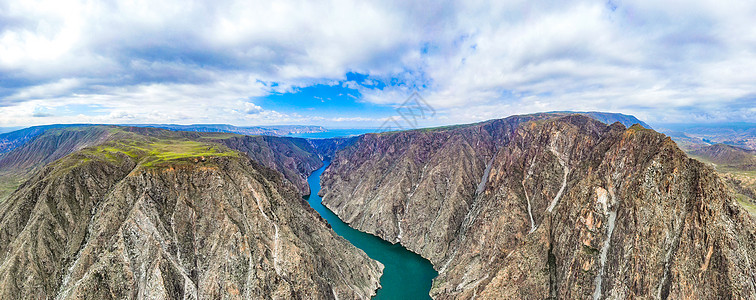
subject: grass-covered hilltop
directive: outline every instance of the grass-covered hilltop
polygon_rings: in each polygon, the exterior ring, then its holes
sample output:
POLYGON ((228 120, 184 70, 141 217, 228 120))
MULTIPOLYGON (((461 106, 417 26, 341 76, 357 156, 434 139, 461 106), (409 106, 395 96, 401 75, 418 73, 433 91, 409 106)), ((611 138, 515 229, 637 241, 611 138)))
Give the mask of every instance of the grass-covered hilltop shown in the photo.
MULTIPOLYGON (((124 155, 138 160, 140 165, 146 167, 174 164, 183 162, 187 163, 203 161, 210 157, 232 156, 237 157, 239 153, 215 142, 191 140, 185 137, 166 136, 158 137, 145 136, 125 131, 120 128, 110 128, 117 134, 123 132, 124 134, 111 141, 95 146, 86 148, 81 151, 79 155, 102 158, 113 162, 122 159, 124 155)), ((209 140, 214 136, 203 136, 202 139, 209 140)), ((229 136, 224 134, 221 138, 229 136)))

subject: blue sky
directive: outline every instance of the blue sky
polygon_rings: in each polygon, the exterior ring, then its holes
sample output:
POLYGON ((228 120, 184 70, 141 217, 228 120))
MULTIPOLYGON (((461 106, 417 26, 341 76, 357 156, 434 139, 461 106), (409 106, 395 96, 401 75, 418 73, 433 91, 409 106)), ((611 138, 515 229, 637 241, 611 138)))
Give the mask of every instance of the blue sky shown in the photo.
POLYGON ((344 128, 375 127, 397 115, 396 108, 416 90, 437 114, 421 120, 421 126, 467 123, 525 113, 562 110, 597 110, 632 114, 651 123, 746 122, 756 120, 756 5, 753 1, 381 1, 241 1, 233 0, 159 1, 12 0, 0 2, 0 127, 60 123, 227 123, 237 125, 312 124, 344 128))

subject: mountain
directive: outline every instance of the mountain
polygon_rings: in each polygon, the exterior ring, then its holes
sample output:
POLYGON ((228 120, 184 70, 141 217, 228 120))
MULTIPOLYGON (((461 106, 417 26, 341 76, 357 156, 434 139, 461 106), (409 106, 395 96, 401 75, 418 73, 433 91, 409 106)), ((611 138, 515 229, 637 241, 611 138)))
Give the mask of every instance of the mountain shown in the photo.
POLYGON ((135 134, 158 138, 165 137, 195 139, 224 144, 233 149, 247 154, 254 160, 283 174, 285 178, 298 187, 303 194, 309 195, 309 187, 306 181, 307 176, 323 165, 316 150, 305 139, 295 138, 263 136, 247 136, 225 133, 210 133, 171 131, 157 128, 84 125, 56 128, 48 128, 36 135, 20 146, 0 157, 0 201, 12 191, 36 169, 71 153, 96 144, 115 139, 126 139, 135 134))
POLYGON ((254 160, 283 174, 283 176, 291 182, 305 195, 310 194, 307 178, 312 172, 323 166, 318 150, 311 145, 307 140, 299 138, 278 137, 268 136, 236 136, 225 137, 221 139, 214 139, 214 141, 246 154, 254 160))
POLYGON ((322 178, 323 203, 353 227, 402 245, 430 260, 439 272, 430 294, 437 299, 499 299, 672 298, 719 299, 756 297, 756 238, 756 224, 734 199, 714 170, 706 165, 686 156, 670 138, 640 125, 605 124, 585 115, 558 113, 517 116, 468 125, 363 135, 352 144, 337 152, 322 178))
POLYGON ((622 124, 627 127, 630 127, 635 124, 638 124, 647 129, 652 129, 652 127, 646 123, 636 118, 635 116, 618 113, 598 112, 583 112, 564 111, 560 112, 554 112, 550 114, 559 114, 563 115, 576 114, 585 115, 602 122, 606 124, 612 124, 618 122, 622 124))
POLYGON ((714 163, 719 167, 738 170, 749 171, 756 171, 756 150, 750 150, 724 144, 717 144, 709 146, 704 146, 691 151, 690 154, 700 158, 705 161, 714 163))
POLYGON ((686 150, 697 147, 718 144, 725 144, 751 150, 756 150, 756 123, 715 123, 711 124, 663 124, 660 131, 671 136, 677 143, 684 142, 681 146, 686 150))
MULTIPOLYGON (((156 129, 103 126, 63 130, 60 135, 72 137, 59 145, 74 145, 73 141, 93 137, 95 142, 35 170, 32 176, 0 204, 0 299, 216 299, 368 298, 377 289, 382 266, 330 230, 327 224, 303 199, 298 189, 280 173, 249 158, 254 156, 233 150, 215 141, 225 137, 217 134, 181 133, 156 129)), ((27 144, 43 146, 44 156, 28 152, 14 154, 12 162, 27 165, 32 157, 44 160, 57 155, 48 140, 56 141, 50 132, 27 144)))
MULTIPOLYGON (((283 125, 260 127, 261 126, 245 127, 240 127, 223 124, 208 124, 186 125, 160 124, 140 124, 136 125, 126 125, 123 127, 140 127, 159 128, 177 131, 212 132, 219 132, 234 133, 244 135, 257 135, 286 136, 295 134, 327 132, 326 128, 319 126, 293 125, 283 125)), ((10 132, 0 134, 0 157, 5 153, 23 145, 27 142, 50 129, 55 129, 73 127, 106 126, 108 125, 84 124, 57 124, 53 125, 35 126, 10 132)))
POLYGON ((327 129, 321 126, 295 125, 280 125, 262 126, 240 127, 224 124, 204 124, 186 125, 164 124, 140 124, 138 125, 127 125, 129 126, 162 128, 177 131, 215 132, 221 132, 234 133, 244 135, 259 135, 282 136, 286 136, 295 134, 327 132, 327 129))
POLYGON ((22 145, 28 141, 50 129, 83 126, 80 124, 57 124, 53 125, 35 126, 10 132, 0 134, 0 158, 4 154, 22 145))
POLYGON ((48 127, 25 131, 21 139, 26 140, 24 144, 17 145, 14 149, 0 156, 0 203, 4 199, 32 174, 34 170, 43 166, 64 156, 88 146, 107 140, 110 132, 106 127, 86 127, 66 126, 62 127, 48 126, 48 127))
POLYGON ((334 156, 336 152, 353 144, 358 140, 359 140, 359 136, 354 136, 350 137, 342 137, 319 139, 308 139, 308 142, 319 155, 323 160, 330 160, 334 156))

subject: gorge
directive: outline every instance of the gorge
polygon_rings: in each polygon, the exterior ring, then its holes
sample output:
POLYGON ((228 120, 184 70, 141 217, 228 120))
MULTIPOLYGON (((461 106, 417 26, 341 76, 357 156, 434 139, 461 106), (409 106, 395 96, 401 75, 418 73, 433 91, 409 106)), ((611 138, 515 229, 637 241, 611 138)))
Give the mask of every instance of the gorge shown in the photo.
POLYGON ((335 232, 346 239, 356 247, 363 250, 371 258, 381 262, 384 266, 383 274, 380 279, 381 287, 373 299, 430 299, 429 293, 432 279, 436 277, 437 273, 429 261, 403 247, 399 244, 393 244, 380 238, 354 229, 340 219, 321 203, 321 197, 317 194, 320 190, 320 177, 330 163, 326 161, 324 166, 313 173, 308 180, 312 194, 305 197, 309 203, 328 223, 335 232))
POLYGON ((74 126, 47 129, 0 157, 0 177, 19 182, 0 195, 0 298, 18 299, 155 298, 161 299, 248 298, 273 299, 374 299, 631 298, 753 298, 756 294, 756 224, 712 168, 689 157, 668 137, 636 123, 636 118, 603 113, 596 116, 560 112, 515 116, 467 125, 365 134, 346 138, 309 139, 112 126, 74 126))

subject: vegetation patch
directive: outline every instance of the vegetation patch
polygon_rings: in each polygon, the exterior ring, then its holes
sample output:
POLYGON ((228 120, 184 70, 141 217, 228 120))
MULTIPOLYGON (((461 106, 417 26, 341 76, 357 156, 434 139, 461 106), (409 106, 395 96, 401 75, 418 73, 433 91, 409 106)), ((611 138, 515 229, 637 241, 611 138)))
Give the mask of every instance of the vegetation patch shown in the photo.
POLYGON ((736 194, 735 197, 738 203, 747 211, 753 216, 756 217, 756 204, 753 203, 750 198, 746 196, 741 194, 736 194))
POLYGON ((0 177, 0 203, 5 201, 11 193, 12 193, 20 186, 23 181, 21 177, 10 175, 4 175, 0 177))
POLYGON ((582 250, 584 252, 590 255, 594 256, 599 254, 599 249, 594 248, 587 245, 583 245, 582 250))
POLYGON ((648 129, 638 124, 635 124, 626 130, 631 133, 644 132, 651 133, 655 133, 655 131, 651 129, 648 129))
POLYGON ((239 153, 223 147, 217 144, 192 141, 161 141, 155 143, 149 144, 150 150, 147 157, 143 161, 142 165, 147 166, 152 166, 171 161, 192 158, 211 157, 228 156, 237 157, 239 153))
POLYGON ((205 140, 220 140, 229 139, 234 137, 238 137, 242 136, 242 135, 231 133, 206 133, 206 135, 201 136, 200 139, 205 140))
MULTIPOLYGON (((203 158, 223 156, 238 156, 238 152, 229 149, 219 144, 208 141, 204 142, 202 137, 199 141, 173 137, 155 137, 145 136, 118 128, 111 128, 110 133, 119 137, 106 143, 83 150, 81 154, 116 164, 122 163, 124 159, 131 159, 137 161, 144 167, 151 167, 170 162, 174 162, 194 158, 203 158)), ((231 134, 215 134, 206 137, 214 139, 233 135, 231 134)))
POLYGON ((216 143, 195 141, 182 139, 166 139, 152 138, 140 136, 139 138, 133 139, 121 139, 109 142, 102 145, 87 149, 84 153, 85 155, 97 157, 106 161, 118 164, 128 157, 135 160, 139 161, 140 165, 147 167, 151 167, 169 162, 193 158, 201 158, 225 156, 238 156, 238 153, 216 143))

